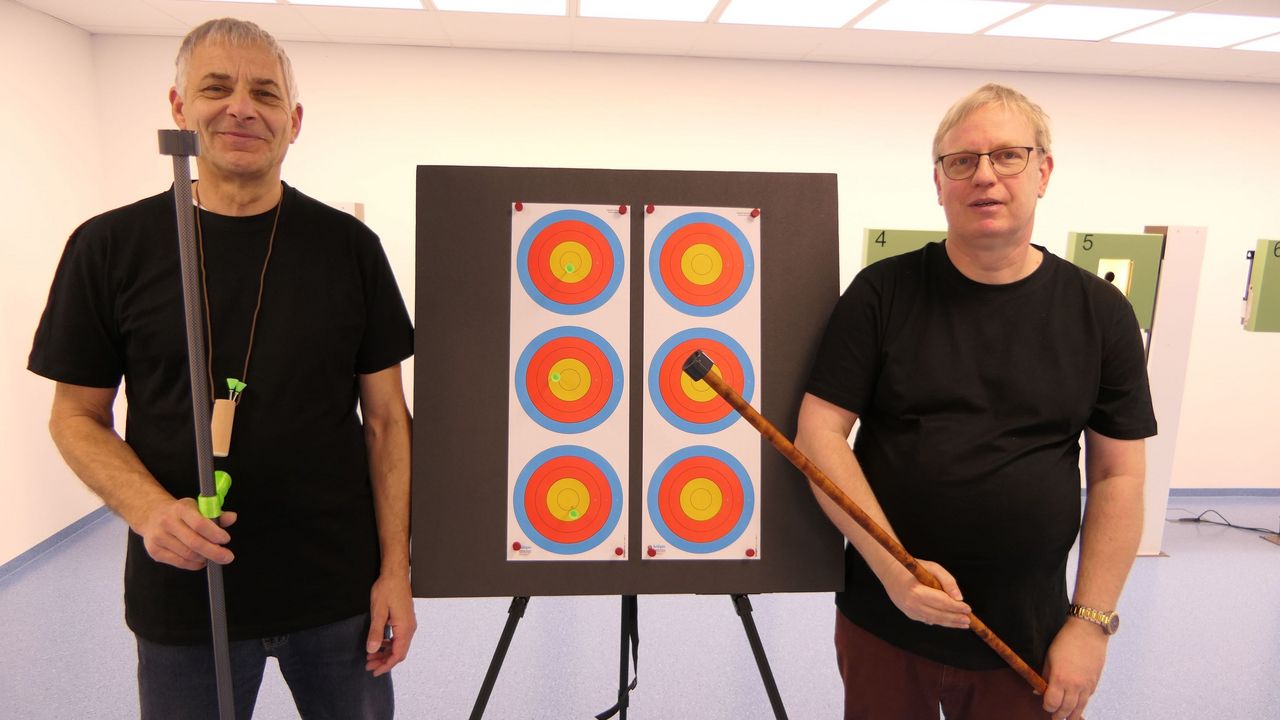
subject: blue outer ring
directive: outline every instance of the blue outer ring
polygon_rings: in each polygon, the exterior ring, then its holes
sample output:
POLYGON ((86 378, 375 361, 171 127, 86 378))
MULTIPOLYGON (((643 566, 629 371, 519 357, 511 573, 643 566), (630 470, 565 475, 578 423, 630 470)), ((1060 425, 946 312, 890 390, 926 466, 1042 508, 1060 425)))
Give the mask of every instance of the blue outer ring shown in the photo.
POLYGON ((650 518, 660 535, 673 546, 686 552, 703 554, 718 551, 735 542, 745 530, 754 512, 754 493, 746 469, 738 460, 722 449, 710 446, 700 445, 686 448, 675 452, 659 465, 650 484, 647 500, 650 518), (659 505, 661 485, 667 473, 679 462, 694 456, 709 456, 723 462, 739 475, 743 492, 743 509, 737 523, 720 539, 709 542, 693 542, 678 536, 663 520, 659 505))
POLYGON ((734 307, 746 294, 751 284, 754 271, 754 258, 750 245, 745 236, 737 227, 720 215, 706 212, 692 212, 681 216, 668 223, 657 235, 649 256, 650 274, 656 290, 665 301, 674 308, 686 314, 701 317, 718 315, 734 307), (726 299, 713 305, 706 306, 692 305, 676 297, 667 286, 662 276, 660 264, 661 252, 671 235, 685 226, 699 222, 712 224, 725 230, 737 243, 743 258, 743 274, 737 289, 726 299))
POLYGON ((570 315, 584 314, 598 308, 611 298, 621 283, 625 265, 622 246, 616 234, 605 222, 595 215, 581 210, 567 209, 549 213, 538 220, 527 230, 521 240, 516 257, 519 278, 526 292, 535 303, 553 312, 570 315), (608 242, 614 257, 613 272, 606 286, 592 299, 576 304, 561 303, 547 297, 534 283, 528 270, 528 254, 534 241, 542 230, 555 223, 567 220, 579 220, 598 229, 608 242))
POLYGON ((623 493, 621 482, 613 467, 598 453, 581 446, 563 445, 542 451, 526 464, 519 475, 513 494, 513 508, 518 524, 530 539, 541 548, 562 555, 580 554, 597 546, 612 533, 621 516, 623 493), (536 529, 524 509, 524 498, 530 478, 535 471, 549 460, 565 455, 583 458, 596 465, 605 475, 613 494, 610 513, 600 530, 585 540, 575 543, 563 543, 547 538, 536 529))
POLYGON ((691 422, 677 415, 667 404, 661 393, 660 376, 662 361, 676 346, 690 338, 701 337, 712 339, 728 347, 737 357, 743 369, 744 385, 740 394, 748 403, 752 401, 754 390, 754 373, 749 356, 739 343, 723 332, 709 328, 692 328, 678 332, 661 345, 651 361, 648 378, 649 392, 655 407, 663 418, 676 427, 686 432, 697 434, 709 434, 719 432, 733 425, 740 418, 736 412, 731 412, 723 418, 712 423, 701 424, 691 422))
POLYGON ((514 379, 514 383, 519 401, 528 416, 544 428, 558 433, 569 434, 581 433, 593 429, 609 418, 620 402, 624 382, 622 365, 618 354, 602 336, 585 328, 573 326, 564 326, 545 331, 532 340, 518 358, 514 379), (530 397, 524 380, 533 355, 546 343, 561 337, 575 337, 588 340, 600 349, 610 364, 614 378, 614 384, 607 401, 597 414, 579 422, 567 423, 549 418, 535 405, 530 397))

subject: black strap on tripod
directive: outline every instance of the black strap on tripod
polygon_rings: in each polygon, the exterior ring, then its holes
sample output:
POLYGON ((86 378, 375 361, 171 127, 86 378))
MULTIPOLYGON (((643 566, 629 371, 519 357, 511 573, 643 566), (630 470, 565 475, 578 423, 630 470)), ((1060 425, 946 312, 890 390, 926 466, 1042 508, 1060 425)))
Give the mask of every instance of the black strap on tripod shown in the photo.
POLYGON ((618 700, 613 706, 595 716, 596 720, 607 720, 616 714, 625 719, 626 710, 629 705, 629 693, 636 688, 638 681, 638 604, 636 595, 622 595, 621 643, 618 700), (630 646, 632 666, 635 670, 635 676, 627 683, 628 671, 627 650, 630 646))

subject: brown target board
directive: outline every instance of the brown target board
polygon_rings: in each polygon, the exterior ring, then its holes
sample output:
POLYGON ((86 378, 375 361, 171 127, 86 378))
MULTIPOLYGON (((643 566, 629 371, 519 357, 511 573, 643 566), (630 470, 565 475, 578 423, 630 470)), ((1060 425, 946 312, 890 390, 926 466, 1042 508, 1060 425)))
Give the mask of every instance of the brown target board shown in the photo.
POLYGON ((644 404, 652 396, 656 411, 675 428, 697 434, 734 422, 728 405, 681 378, 679 368, 693 348, 714 357, 717 372, 748 398, 762 398, 761 413, 792 437, 804 384, 826 322, 839 293, 836 179, 832 174, 420 166, 417 173, 416 311, 412 514, 413 590, 418 597, 791 592, 835 590, 843 586, 843 539, 825 518, 800 473, 761 439, 757 479, 754 465, 706 441, 661 454, 656 473, 644 473, 644 404), (748 208, 759 229, 757 254, 731 224, 705 213, 687 212, 660 226, 650 256, 645 252, 645 209, 655 207, 748 208), (668 545, 692 557, 735 540, 751 518, 760 538, 740 558, 653 561, 642 540, 642 515, 668 545), (711 327, 729 309, 740 313, 743 294, 753 282, 759 287, 759 355, 753 359, 727 334, 711 327), (656 347, 644 347, 644 286, 651 270, 653 287, 667 305, 690 317, 690 325, 656 347), (528 457, 508 457, 509 407, 559 441, 528 457), (528 334, 513 348, 512 292, 566 321, 552 330, 528 334), (628 418, 625 460, 601 456, 583 442, 604 418, 628 418), (538 216, 513 249, 513 207, 616 207, 623 233, 591 214, 564 208, 538 216), (630 327, 586 328, 594 310, 618 297, 629 298, 630 327), (543 562, 516 562, 507 522, 513 515, 523 538, 546 550, 543 562), (602 551, 607 560, 556 561, 556 552, 573 553, 584 547, 602 551))

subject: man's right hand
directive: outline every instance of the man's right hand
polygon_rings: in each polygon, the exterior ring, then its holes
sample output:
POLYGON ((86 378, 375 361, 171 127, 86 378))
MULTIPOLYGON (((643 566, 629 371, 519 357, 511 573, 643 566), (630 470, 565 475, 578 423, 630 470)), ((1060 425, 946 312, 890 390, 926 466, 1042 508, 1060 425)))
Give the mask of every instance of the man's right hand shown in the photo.
POLYGON ((170 500, 155 507, 135 531, 142 537, 149 555, 158 562, 189 570, 200 570, 210 561, 223 566, 233 561, 234 555, 224 546, 230 539, 230 535, 223 529, 232 525, 236 520, 236 512, 224 512, 214 521, 202 516, 193 497, 170 500))
POLYGON ((924 560, 916 560, 940 582, 942 590, 935 589, 921 583, 904 567, 895 563, 892 569, 881 580, 891 600, 909 618, 927 624, 967 630, 970 626, 969 616, 972 610, 966 603, 953 576, 937 563, 924 560))

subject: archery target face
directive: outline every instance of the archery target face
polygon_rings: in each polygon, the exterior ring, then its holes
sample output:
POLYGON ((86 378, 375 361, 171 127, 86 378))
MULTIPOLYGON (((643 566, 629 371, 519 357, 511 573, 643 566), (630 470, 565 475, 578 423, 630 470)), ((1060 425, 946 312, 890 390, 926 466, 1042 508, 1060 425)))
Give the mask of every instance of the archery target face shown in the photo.
POLYGON ((705 444, 682 449, 672 454, 658 466, 649 485, 647 503, 650 518, 659 535, 672 546, 689 553, 712 553, 723 549, 737 540, 750 523, 755 507, 753 484, 743 464, 723 450, 705 444))
POLYGON ((738 304, 746 294, 751 284, 754 267, 753 253, 748 240, 739 228, 722 216, 708 212, 690 212, 671 221, 660 230, 650 251, 649 262, 651 278, 657 292, 669 305, 683 313, 699 317, 707 317, 721 314, 738 304))
POLYGON ((686 432, 705 435, 726 429, 739 419, 735 410, 704 381, 693 382, 683 370, 684 363, 695 350, 702 350, 714 363, 712 370, 749 403, 752 399, 755 380, 750 360, 742 346, 727 334, 708 328, 694 328, 677 332, 660 346, 651 363, 648 381, 650 397, 659 413, 672 425, 686 432))
POLYGON ((623 249, 618 236, 611 227, 594 214, 574 209, 561 209, 547 214, 536 221, 523 235, 516 256, 517 269, 521 283, 531 299, 540 306, 555 313, 577 315, 597 309, 611 298, 621 283, 624 270, 623 249))
POLYGON ((518 359, 515 374, 515 388, 521 405, 529 417, 546 429, 561 433, 579 433, 596 427, 610 416, 619 404, 623 387, 622 365, 618 355, 602 336, 586 328, 566 326, 545 331, 528 344, 518 359))
POLYGON ((574 555, 593 549, 613 533, 622 514, 623 489, 616 471, 600 454, 583 447, 564 445, 550 448, 538 454, 526 464, 519 474, 513 493, 512 506, 519 527, 534 544, 543 549, 561 555, 574 555))

